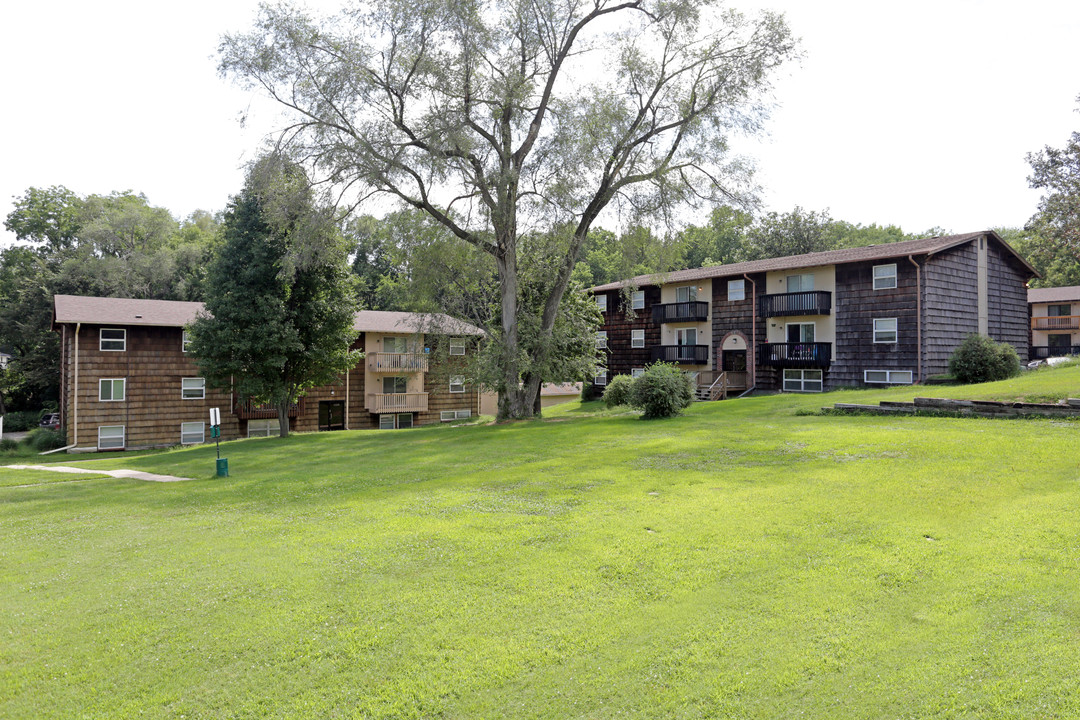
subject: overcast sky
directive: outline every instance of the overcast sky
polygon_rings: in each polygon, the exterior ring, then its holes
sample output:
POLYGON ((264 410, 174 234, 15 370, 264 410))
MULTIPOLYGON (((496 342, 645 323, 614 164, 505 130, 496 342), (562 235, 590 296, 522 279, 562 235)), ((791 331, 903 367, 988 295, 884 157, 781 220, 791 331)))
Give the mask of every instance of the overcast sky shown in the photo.
MULTIPOLYGON (((784 10, 794 33, 802 38, 806 59, 779 80, 768 138, 742 146, 756 158, 766 208, 784 212, 797 205, 855 223, 898 224, 908 233, 937 226, 958 232, 1024 224, 1034 211, 1040 193, 1027 189, 1025 154, 1047 145, 1061 146, 1080 125, 1075 99, 1080 93, 1080 1, 912 0, 902 3, 832 0, 735 0, 735 7, 784 10)), ((263 132, 272 126, 273 109, 217 76, 215 53, 222 32, 248 28, 256 12, 256 0, 190 0, 184 3, 106 0, 6 3, 0 11, 0 61, 4 82, 0 127, 3 149, 0 177, 0 218, 30 186, 64 185, 79 194, 134 190, 181 218, 198 209, 218 211, 243 184, 242 164, 253 156, 263 132), (246 111, 253 122, 244 130, 237 120, 246 111)), ((334 9, 339 3, 320 0, 311 4, 334 9)), ((14 239, 0 229, 0 244, 14 239)))

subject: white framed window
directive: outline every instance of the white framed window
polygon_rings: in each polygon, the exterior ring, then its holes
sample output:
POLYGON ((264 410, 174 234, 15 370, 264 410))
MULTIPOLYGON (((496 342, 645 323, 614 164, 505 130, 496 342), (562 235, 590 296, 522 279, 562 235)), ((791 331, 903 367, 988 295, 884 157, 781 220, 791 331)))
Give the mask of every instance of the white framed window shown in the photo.
POLYGON ((601 386, 606 386, 607 382, 607 369, 598 371, 594 378, 594 385, 601 386))
POLYGON ((186 330, 182 330, 182 352, 187 353, 189 349, 191 342, 190 332, 186 330))
POLYGON ((864 370, 864 382, 869 383, 892 384, 913 384, 913 371, 887 370, 864 370))
POLYGON ((682 346, 697 345, 697 328, 680 328, 676 330, 676 344, 682 346))
POLYGON ((385 336, 382 340, 383 351, 387 353, 400 354, 408 353, 409 347, 408 338, 401 336, 385 336))
POLYGON ((99 379, 99 400, 106 402, 113 402, 125 400, 126 379, 122 378, 116 378, 112 379, 99 379))
POLYGON ((185 422, 181 424, 181 444, 200 444, 204 442, 205 438, 205 423, 201 422, 185 422))
POLYGON ((644 328, 639 330, 631 330, 631 348, 645 348, 645 332, 644 328))
POLYGON ((99 334, 99 350, 104 351, 114 351, 121 352, 126 350, 126 329, 108 328, 101 328, 99 334))
POLYGON ((466 419, 471 417, 471 409, 461 409, 457 410, 440 411, 440 422, 447 422, 462 419, 466 419))
POLYGON ((449 345, 449 354, 453 356, 458 355, 462 356, 465 355, 465 338, 450 338, 449 345))
POLYGON ((898 341, 897 318, 881 318, 873 320, 873 342, 877 344, 890 343, 895 343, 898 341))
POLYGON ((642 376, 645 372, 644 368, 631 368, 631 377, 635 379, 642 376))
POLYGON ((682 303, 696 301, 697 297, 697 290, 696 286, 683 286, 676 288, 676 302, 682 303))
POLYGON ((879 265, 873 266, 873 290, 888 289, 892 289, 897 287, 897 265, 893 263, 891 264, 879 265))
POLYGON ((727 284, 727 297, 728 301, 740 301, 745 299, 745 279, 737 279, 735 280, 729 280, 727 284))
POLYGON ((379 415, 379 429, 383 430, 412 428, 413 424, 413 415, 410 413, 400 413, 398 414, 383 414, 379 415))
POLYGON ((182 378, 182 399, 186 400, 195 399, 205 399, 205 379, 200 377, 196 378, 182 378))
POLYGON ((596 349, 607 349, 607 331, 597 331, 596 335, 595 344, 596 349))
POLYGON ((823 389, 823 370, 784 369, 783 374, 783 390, 791 392, 821 392, 823 389))
POLYGON ((789 275, 786 278, 786 292, 808 292, 814 290, 814 275, 811 273, 803 273, 805 274, 789 275))
POLYGON ((252 419, 247 421, 247 437, 271 437, 275 432, 279 432, 279 421, 276 419, 252 419))
POLYGON ((462 376, 451 376, 449 382, 449 393, 465 393, 465 378, 462 376))
POLYGON ((598 307, 601 312, 607 312, 608 309, 607 304, 607 294, 595 295, 595 300, 598 307))
POLYGON ((634 310, 640 310, 645 308, 645 292, 642 290, 638 290, 631 293, 631 308, 634 310))
POLYGON ((785 332, 788 343, 814 343, 816 335, 816 325, 814 322, 802 323, 786 323, 786 328, 785 332))
POLYGON ((98 450, 123 449, 125 446, 125 426, 119 425, 115 426, 98 426, 98 450))

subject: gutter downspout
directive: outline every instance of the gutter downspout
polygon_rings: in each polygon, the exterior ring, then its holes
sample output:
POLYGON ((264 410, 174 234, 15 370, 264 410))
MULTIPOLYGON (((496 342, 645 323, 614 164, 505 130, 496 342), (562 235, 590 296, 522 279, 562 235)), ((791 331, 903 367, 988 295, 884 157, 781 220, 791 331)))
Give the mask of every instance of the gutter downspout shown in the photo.
POLYGON ((39 455, 46 455, 70 449, 76 447, 78 442, 78 388, 79 366, 79 333, 81 326, 81 321, 76 324, 74 339, 75 348, 74 363, 74 380, 73 403, 73 442, 63 447, 39 453, 39 455))
POLYGON ((914 260, 912 255, 908 255, 908 260, 916 267, 916 289, 917 311, 917 376, 916 383, 921 383, 923 376, 922 333, 922 321, 921 300, 922 296, 921 275, 921 268, 918 263, 914 260))
POLYGON ((752 284, 752 319, 751 352, 753 360, 751 364, 751 370, 750 389, 756 388, 756 368, 758 363, 756 337, 756 312, 757 308, 756 299, 756 284, 748 275, 744 273, 743 277, 752 284))
POLYGON ((344 420, 344 429, 349 430, 350 389, 350 384, 351 368, 346 370, 345 375, 345 390, 346 394, 345 397, 344 420))

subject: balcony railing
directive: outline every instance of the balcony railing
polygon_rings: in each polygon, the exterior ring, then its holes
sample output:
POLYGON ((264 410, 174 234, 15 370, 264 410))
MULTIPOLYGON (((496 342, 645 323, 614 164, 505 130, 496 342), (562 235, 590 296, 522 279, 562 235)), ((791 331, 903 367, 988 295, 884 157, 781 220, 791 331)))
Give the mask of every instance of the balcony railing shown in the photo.
POLYGON ((367 367, 371 372, 382 373, 411 373, 428 371, 428 355, 421 353, 402 353, 368 352, 367 357, 367 367))
POLYGON ((759 346, 759 364, 766 367, 789 368, 827 368, 831 362, 831 343, 816 343, 767 343, 759 346))
MULTIPOLYGON (((277 407, 271 403, 257 404, 250 400, 242 401, 236 400, 233 410, 238 419, 267 419, 278 418, 277 407)), ((304 411, 305 399, 300 397, 299 402, 290 405, 286 416, 292 418, 296 417, 304 411)))
POLYGON ((831 311, 831 299, 832 293, 828 291, 807 291, 801 292, 763 295, 760 300, 760 315, 764 318, 786 316, 828 315, 831 311))
POLYGON ((1072 315, 1074 316, 1042 316, 1032 317, 1031 322, 1031 328, 1034 330, 1067 330, 1080 329, 1080 316, 1072 315))
POLYGON ((695 322, 705 321, 709 319, 709 303, 702 301, 668 303, 653 306, 652 311, 654 323, 695 322))
POLYGON ((1064 346, 1030 346, 1029 360, 1040 360, 1052 357, 1062 357, 1072 355, 1080 355, 1080 345, 1068 345, 1064 346))
POLYGON ((651 347, 651 362, 666 362, 683 364, 704 365, 709 364, 710 346, 706 345, 665 345, 651 347))
POLYGON ((423 412, 428 410, 428 393, 385 393, 381 394, 367 394, 366 409, 373 413, 404 412, 423 412))

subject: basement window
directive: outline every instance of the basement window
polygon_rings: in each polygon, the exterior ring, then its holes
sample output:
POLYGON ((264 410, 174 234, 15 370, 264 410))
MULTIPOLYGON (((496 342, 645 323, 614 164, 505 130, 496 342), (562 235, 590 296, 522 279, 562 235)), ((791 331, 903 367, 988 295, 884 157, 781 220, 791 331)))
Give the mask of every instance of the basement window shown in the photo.
POLYGON ((125 446, 125 426, 99 426, 98 431, 98 450, 110 450, 123 449, 125 446))
POLYGON ((864 383, 889 384, 913 384, 913 371, 885 370, 866 370, 864 373, 864 383))
POLYGON ((181 424, 181 444, 200 444, 204 442, 205 436, 205 424, 202 422, 186 422, 181 424))
POLYGON ((467 409, 461 409, 457 410, 440 411, 440 422, 448 422, 461 419, 467 419, 471 417, 471 410, 467 409))

